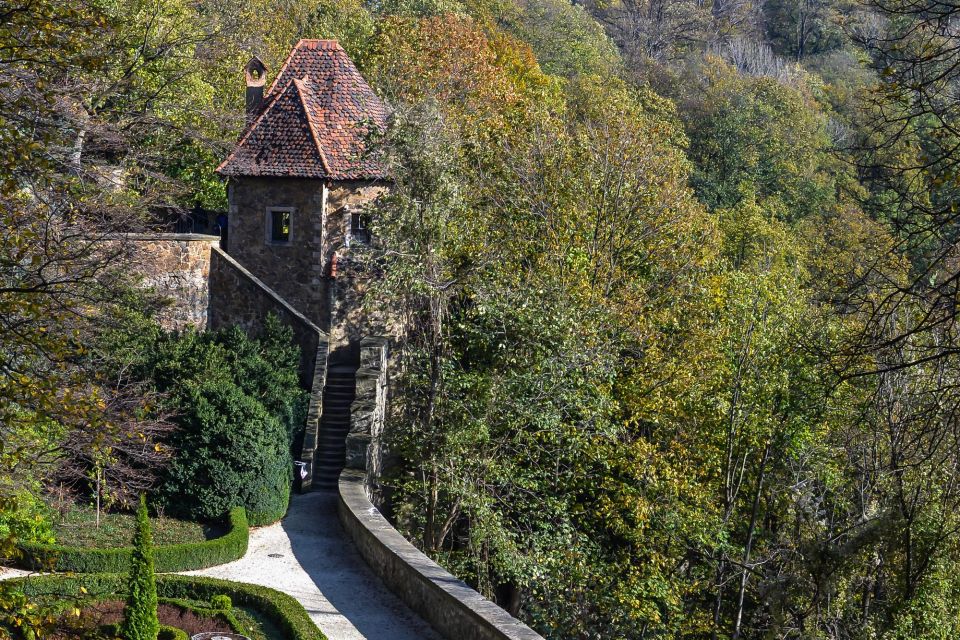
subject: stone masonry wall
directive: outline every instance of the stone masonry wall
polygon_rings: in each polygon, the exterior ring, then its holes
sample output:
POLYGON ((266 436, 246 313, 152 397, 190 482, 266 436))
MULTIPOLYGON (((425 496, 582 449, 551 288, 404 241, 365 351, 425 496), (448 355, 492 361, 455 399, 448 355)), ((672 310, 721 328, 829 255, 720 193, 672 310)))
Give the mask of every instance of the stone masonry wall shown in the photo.
POLYGON ((372 570, 409 606, 449 640, 544 640, 541 636, 427 557, 400 534, 379 511, 376 504, 379 500, 379 480, 383 462, 382 440, 388 392, 388 363, 387 340, 383 338, 366 338, 360 342, 360 367, 356 374, 356 398, 351 407, 351 425, 347 438, 346 467, 340 476, 338 513, 342 525, 372 570))
POLYGON ((363 335, 368 335, 374 330, 369 320, 369 315, 362 307, 362 293, 366 283, 357 277, 349 262, 350 250, 346 245, 351 222, 351 213, 362 209, 386 191, 383 186, 360 182, 343 182, 332 185, 328 195, 328 213, 326 229, 325 260, 329 263, 336 260, 336 266, 330 279, 330 321, 329 328, 331 351, 338 360, 357 361, 356 347, 363 335))
POLYGON ((230 185, 230 205, 228 221, 230 255, 320 328, 326 330, 328 298, 325 276, 323 270, 321 248, 323 241, 323 215, 326 187, 322 180, 283 178, 258 178, 248 177, 232 179, 230 185), (271 207, 291 207, 291 240, 288 244, 269 243, 267 233, 267 210, 271 207))
POLYGON ((400 534, 372 504, 366 492, 366 474, 360 470, 346 469, 340 475, 338 513, 342 525, 364 559, 376 575, 403 601, 449 640, 544 640, 541 636, 427 557, 400 534))
POLYGON ((385 189, 368 182, 335 182, 328 185, 322 180, 312 179, 246 177, 233 179, 230 184, 229 253, 252 273, 325 331, 330 328, 331 282, 331 269, 334 253, 343 246, 350 222, 349 211, 375 199, 385 189), (293 209, 291 217, 291 239, 289 243, 272 243, 267 239, 267 210, 272 207, 288 207, 293 209))
POLYGON ((218 237, 196 234, 132 234, 124 238, 133 245, 133 260, 144 275, 143 283, 170 301, 158 314, 158 320, 165 330, 180 331, 189 328, 203 329, 207 326, 209 302, 208 280, 210 269, 211 249, 219 244, 218 237))
POLYGON ((388 389, 387 370, 387 340, 383 338, 364 338, 360 344, 360 366, 355 375, 355 399, 350 408, 350 428, 346 440, 346 467, 365 471, 367 492, 375 502, 379 502, 379 480, 382 470, 383 457, 382 438, 385 421, 388 389))
POLYGON ((317 326, 238 262, 218 248, 212 251, 209 286, 210 295, 209 326, 213 330, 237 324, 254 337, 258 333, 269 313, 275 313, 281 321, 292 328, 295 340, 301 350, 301 379, 305 388, 311 388, 314 377, 314 364, 319 346, 326 349, 327 335, 317 326))

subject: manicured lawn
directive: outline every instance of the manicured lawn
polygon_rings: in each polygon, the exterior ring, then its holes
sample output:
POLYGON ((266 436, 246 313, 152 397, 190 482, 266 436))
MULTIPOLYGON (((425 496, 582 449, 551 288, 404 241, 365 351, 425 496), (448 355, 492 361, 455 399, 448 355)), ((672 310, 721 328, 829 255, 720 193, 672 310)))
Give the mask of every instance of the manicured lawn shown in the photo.
MULTIPOLYGON (((91 548, 124 547, 130 545, 134 528, 135 518, 133 513, 113 513, 101 514, 100 524, 97 528, 95 511, 90 507, 76 506, 67 512, 62 518, 58 515, 54 517, 54 534, 58 545, 91 548)), ((188 542, 200 542, 223 535, 225 528, 219 525, 211 525, 179 520, 165 517, 159 518, 153 517, 151 521, 154 545, 165 545, 188 542)))

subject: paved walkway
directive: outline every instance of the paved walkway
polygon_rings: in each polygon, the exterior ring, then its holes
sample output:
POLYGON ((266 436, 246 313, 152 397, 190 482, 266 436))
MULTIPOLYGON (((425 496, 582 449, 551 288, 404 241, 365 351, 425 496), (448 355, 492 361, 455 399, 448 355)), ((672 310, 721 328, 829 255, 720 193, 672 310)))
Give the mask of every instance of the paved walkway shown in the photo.
MULTIPOLYGON (((387 589, 369 569, 342 529, 336 512, 337 496, 335 492, 315 492, 293 496, 288 515, 280 523, 252 530, 247 554, 238 561, 185 574, 208 576, 263 585, 291 595, 305 607, 311 618, 330 640, 439 640, 439 636, 387 589)), ((0 580, 29 574, 18 569, 0 568, 0 580)))
POLYGON ((335 492, 315 491, 293 497, 287 517, 279 523, 251 531, 248 553, 242 558, 231 563, 188 573, 265 585, 291 595, 301 603, 321 630, 332 640, 439 640, 439 636, 387 589, 369 569, 342 529, 336 512, 337 496, 335 492))

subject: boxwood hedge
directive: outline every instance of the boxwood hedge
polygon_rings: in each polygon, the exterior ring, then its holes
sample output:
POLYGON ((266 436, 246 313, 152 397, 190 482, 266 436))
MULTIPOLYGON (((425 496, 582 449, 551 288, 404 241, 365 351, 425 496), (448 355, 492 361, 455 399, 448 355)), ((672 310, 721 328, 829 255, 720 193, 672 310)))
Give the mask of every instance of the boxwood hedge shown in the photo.
MULTIPOLYGON (((247 551, 249 529, 245 510, 241 506, 231 510, 227 517, 229 531, 221 537, 204 541, 160 546, 154 547, 155 572, 175 572, 200 569, 225 563, 241 558, 247 551)), ((31 570, 83 573, 123 573, 129 570, 132 547, 112 548, 87 548, 31 543, 20 544, 21 557, 17 559, 17 564, 31 570)))
POLYGON ((157 640, 190 640, 190 636, 184 631, 175 627, 165 625, 161 625, 157 638, 157 640))
MULTIPOLYGON (((184 631, 178 628, 166 625, 160 625, 159 631, 157 636, 157 640, 190 640, 190 636, 184 631)), ((102 635, 108 638, 120 638, 119 624, 107 624, 100 627, 100 631, 102 635)))
MULTIPOLYGON (((208 601, 218 595, 229 596, 233 604, 248 607, 257 611, 275 625, 288 640, 326 640, 326 637, 312 621, 303 606, 292 597, 267 587, 204 577, 168 574, 157 576, 157 588, 159 597, 166 599, 203 600, 208 601)), ((123 594, 126 588, 126 576, 121 574, 88 574, 71 576, 49 575, 11 579, 8 583, 17 586, 27 597, 50 596, 63 599, 74 597, 97 599, 113 595, 123 594)))

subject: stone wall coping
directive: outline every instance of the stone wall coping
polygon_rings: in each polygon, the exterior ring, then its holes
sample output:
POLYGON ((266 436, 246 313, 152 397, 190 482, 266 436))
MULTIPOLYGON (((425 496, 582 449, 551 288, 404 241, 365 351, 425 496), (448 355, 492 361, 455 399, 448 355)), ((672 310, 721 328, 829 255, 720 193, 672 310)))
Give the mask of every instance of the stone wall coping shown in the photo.
POLYGON ((316 332, 322 341, 326 342, 329 338, 328 334, 321 329, 304 315, 291 306, 287 301, 250 272, 218 246, 210 247, 220 258, 224 260, 256 286, 262 290, 262 292, 271 298, 287 312, 311 330, 316 332))
POLYGON ((478 639, 491 640, 544 640, 541 636, 431 560, 401 535, 368 499, 364 484, 365 474, 360 470, 345 469, 339 479, 340 504, 338 509, 341 521, 374 572, 413 609, 450 640, 478 639))
POLYGON ((193 241, 204 242, 219 242, 221 237, 214 235, 191 233, 172 233, 159 232, 155 233, 130 233, 118 234, 114 237, 120 237, 135 241, 155 241, 159 240, 174 241, 182 241, 189 242, 193 241))

